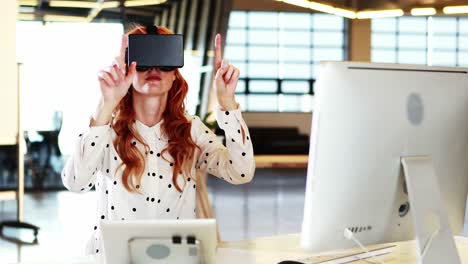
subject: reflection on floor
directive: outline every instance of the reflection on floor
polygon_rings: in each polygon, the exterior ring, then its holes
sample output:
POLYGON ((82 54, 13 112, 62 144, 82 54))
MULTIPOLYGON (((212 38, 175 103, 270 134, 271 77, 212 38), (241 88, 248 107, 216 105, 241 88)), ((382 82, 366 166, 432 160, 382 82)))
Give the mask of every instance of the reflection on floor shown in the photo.
MULTIPOLYGON (((287 170, 257 170, 256 176, 250 184, 234 186, 213 177, 209 178, 208 187, 223 240, 239 240, 262 236, 300 232, 304 199, 306 169, 289 169, 287 170)), ((41 228, 39 235, 39 245, 18 247, 16 244, 0 239, 0 263, 14 263, 18 261, 29 261, 52 257, 63 258, 83 255, 85 243, 94 225, 95 203, 95 196, 93 192, 82 194, 76 194, 66 191, 26 194, 24 205, 25 221, 37 225, 41 228)), ((0 220, 13 220, 16 216, 16 203, 12 201, 0 201, 0 220)), ((20 234, 25 240, 33 236, 28 232, 20 234)), ((9 234, 18 236, 18 234, 10 231, 9 234)))

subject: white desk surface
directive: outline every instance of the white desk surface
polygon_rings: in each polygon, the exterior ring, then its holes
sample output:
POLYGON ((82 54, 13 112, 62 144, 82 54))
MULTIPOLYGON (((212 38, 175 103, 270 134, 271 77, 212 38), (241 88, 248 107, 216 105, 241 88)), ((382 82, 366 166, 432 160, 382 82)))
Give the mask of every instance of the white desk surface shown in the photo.
MULTIPOLYGON (((292 234, 290 235, 284 235, 269 237, 258 238, 250 240, 230 242, 221 242, 218 247, 217 264, 234 264, 243 263, 248 264, 252 263, 261 264, 272 264, 277 263, 283 260, 302 260, 307 259, 311 263, 319 263, 322 261, 330 260, 338 257, 360 252, 359 250, 351 250, 334 254, 329 254, 322 256, 316 256, 314 257, 301 249, 299 243, 300 234, 292 234)), ((382 259, 385 263, 390 264, 400 263, 407 264, 417 264, 417 258, 415 252, 415 241, 401 242, 370 246, 369 249, 381 248, 391 246, 395 246, 393 251, 382 259)), ((23 262, 19 264, 53 264, 58 263, 81 264, 93 264, 98 263, 93 256, 86 256, 75 259, 61 260, 49 260, 30 262, 23 262)), ((459 253, 462 263, 468 263, 468 237, 456 237, 456 241, 459 253)), ((352 264, 368 263, 370 262, 356 261, 352 264)))

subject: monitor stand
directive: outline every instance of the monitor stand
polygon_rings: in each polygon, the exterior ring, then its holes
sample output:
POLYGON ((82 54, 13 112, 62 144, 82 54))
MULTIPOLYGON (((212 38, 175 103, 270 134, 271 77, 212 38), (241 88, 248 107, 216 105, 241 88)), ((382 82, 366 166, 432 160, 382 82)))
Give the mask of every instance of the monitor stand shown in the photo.
POLYGON ((412 157, 402 157, 401 160, 405 177, 408 192, 412 218, 417 242, 417 254, 419 258, 419 263, 424 264, 435 264, 446 263, 457 264, 461 263, 456 247, 452 232, 448 222, 448 217, 446 209, 442 201, 438 180, 435 173, 432 158, 429 156, 414 156, 412 157))

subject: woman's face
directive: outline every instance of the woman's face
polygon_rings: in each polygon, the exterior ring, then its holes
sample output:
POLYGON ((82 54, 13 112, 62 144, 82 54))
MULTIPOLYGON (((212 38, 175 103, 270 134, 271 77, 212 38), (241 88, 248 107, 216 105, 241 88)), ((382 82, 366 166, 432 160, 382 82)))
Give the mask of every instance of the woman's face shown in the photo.
POLYGON ((158 68, 152 68, 148 70, 143 72, 137 72, 133 81, 133 86, 135 90, 139 93, 147 95, 160 95, 167 94, 170 89, 171 89, 172 85, 175 80, 175 70, 173 70, 168 72, 162 71, 158 68))

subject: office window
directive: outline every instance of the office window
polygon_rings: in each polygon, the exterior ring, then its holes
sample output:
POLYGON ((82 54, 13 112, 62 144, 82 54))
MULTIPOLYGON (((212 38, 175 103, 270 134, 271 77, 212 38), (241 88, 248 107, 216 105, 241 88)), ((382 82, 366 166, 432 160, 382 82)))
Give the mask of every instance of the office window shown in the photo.
POLYGON ((401 17, 399 18, 392 18, 372 19, 371 52, 371 60, 374 62, 398 63, 417 64, 427 64, 427 50, 428 28, 428 22, 426 17, 401 17))
POLYGON ((313 94, 312 86, 321 60, 344 60, 346 56, 344 19, 333 15, 283 12, 232 11, 230 17, 224 56, 240 69, 241 73, 240 80, 236 91, 239 102, 246 111, 301 112, 307 112, 312 110, 313 94))
POLYGON ((434 65, 453 66, 458 65, 457 61, 458 45, 458 17, 433 17, 432 20, 432 64, 434 65))
MULTIPOLYGON (((77 132, 89 123, 89 118, 100 98, 99 84, 97 80, 97 72, 111 63, 120 50, 121 37, 124 31, 122 24, 118 23, 49 23, 18 21, 17 26, 17 59, 24 64, 21 69, 21 82, 23 94, 23 126, 25 130, 40 131, 53 130, 55 125, 55 116, 62 114, 63 118, 63 124, 59 139, 60 149, 65 156, 72 153, 73 149, 72 143, 77 132)), ((186 106, 189 113, 193 114, 198 100, 198 90, 194 88, 199 84, 199 74, 193 74, 198 67, 196 62, 190 54, 185 54, 185 67, 180 70, 190 87, 186 102, 186 106)), ((237 65, 241 70, 243 65, 237 65)))
POLYGON ((121 24, 113 23, 47 23, 18 21, 17 26, 17 58, 22 64, 20 75, 22 90, 23 118, 22 118, 24 130, 35 131, 48 131, 57 129, 56 116, 62 116, 63 118, 59 140, 60 149, 64 157, 72 153, 74 140, 77 132, 89 123, 89 117, 99 100, 100 94, 97 76, 97 71, 110 64, 119 50, 123 28, 121 24))
POLYGON ((372 19, 372 43, 371 58, 373 62, 405 63, 414 64, 423 64, 445 66, 468 66, 468 18, 462 17, 402 17, 398 18, 372 19))

